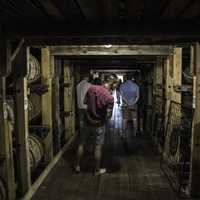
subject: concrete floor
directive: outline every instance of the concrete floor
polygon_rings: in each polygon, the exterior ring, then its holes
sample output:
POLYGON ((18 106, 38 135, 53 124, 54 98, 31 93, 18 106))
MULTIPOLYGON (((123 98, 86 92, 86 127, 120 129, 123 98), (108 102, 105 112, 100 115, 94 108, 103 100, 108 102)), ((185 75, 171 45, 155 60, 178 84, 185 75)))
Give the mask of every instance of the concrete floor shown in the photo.
POLYGON ((168 181, 160 169, 159 160, 159 156, 155 153, 145 137, 141 136, 135 137, 128 145, 120 138, 121 118, 120 108, 115 107, 114 113, 109 131, 107 131, 104 153, 103 165, 108 168, 108 173, 98 177, 92 175, 94 164, 91 150, 88 150, 82 162, 82 173, 76 175, 73 171, 72 168, 75 156, 76 144, 72 145, 48 176, 32 199, 35 200, 110 200, 114 199, 121 200, 175 200, 177 199, 176 195, 171 188, 168 181))

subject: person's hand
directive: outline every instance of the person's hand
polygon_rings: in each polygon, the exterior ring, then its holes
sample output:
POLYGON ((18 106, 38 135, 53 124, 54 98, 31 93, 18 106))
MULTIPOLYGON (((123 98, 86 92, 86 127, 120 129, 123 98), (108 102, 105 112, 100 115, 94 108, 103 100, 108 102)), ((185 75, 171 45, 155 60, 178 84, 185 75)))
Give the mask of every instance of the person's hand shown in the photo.
POLYGON ((112 109, 107 109, 107 118, 111 118, 112 116, 112 109))

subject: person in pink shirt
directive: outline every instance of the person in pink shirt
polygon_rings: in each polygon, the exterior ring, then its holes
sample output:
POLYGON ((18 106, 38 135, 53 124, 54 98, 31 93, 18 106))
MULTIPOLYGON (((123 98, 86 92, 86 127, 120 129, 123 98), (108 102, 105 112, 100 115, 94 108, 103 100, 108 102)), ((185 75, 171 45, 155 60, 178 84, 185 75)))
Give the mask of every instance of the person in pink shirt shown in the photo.
POLYGON ((77 162, 75 168, 75 172, 80 172, 80 161, 82 157, 84 150, 84 145, 89 137, 89 136, 94 135, 95 139, 95 148, 94 152, 95 164, 95 170, 94 174, 96 175, 100 175, 106 173, 106 169, 105 168, 101 168, 102 148, 102 147, 104 143, 105 136, 105 132, 106 130, 105 125, 107 118, 111 117, 114 100, 113 96, 111 94, 110 90, 112 87, 114 82, 114 78, 110 77, 107 77, 104 81, 102 85, 91 85, 88 90, 85 97, 85 104, 87 105, 87 109, 85 117, 85 121, 88 127, 87 130, 88 130, 85 134, 84 140, 82 140, 82 142, 79 146, 79 150, 77 154, 77 162), (80 147, 81 144, 81 149, 80 147))

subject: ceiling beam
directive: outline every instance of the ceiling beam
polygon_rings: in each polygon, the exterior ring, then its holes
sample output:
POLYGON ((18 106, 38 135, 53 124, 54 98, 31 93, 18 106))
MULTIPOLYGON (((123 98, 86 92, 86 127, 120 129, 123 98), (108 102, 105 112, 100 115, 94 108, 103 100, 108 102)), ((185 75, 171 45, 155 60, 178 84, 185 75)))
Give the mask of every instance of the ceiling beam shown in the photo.
POLYGON ((30 26, 21 24, 16 27, 13 25, 9 27, 4 26, 4 30, 10 38, 17 39, 21 39, 23 36, 28 44, 54 45, 83 44, 105 44, 109 43, 116 44, 156 44, 165 43, 169 44, 172 43, 189 42, 200 41, 200 27, 198 22, 192 21, 194 22, 185 23, 177 22, 173 23, 147 24, 129 24, 117 25, 113 24, 109 26, 100 24, 75 24, 75 26, 68 24, 57 24, 56 26, 51 24, 44 24, 41 26, 38 24, 33 24, 30 26))
POLYGON ((48 15, 53 19, 57 21, 64 21, 65 19, 64 15, 57 7, 52 1, 48 0, 41 0, 43 1, 39 1, 39 2, 41 5, 45 10, 48 15))
POLYGON ((87 19, 87 12, 88 14, 87 7, 85 11, 85 6, 82 4, 83 2, 84 1, 74 0, 74 2, 79 11, 81 16, 85 19, 87 19))
POLYGON ((159 15, 160 18, 165 12, 169 6, 173 1, 174 0, 165 0, 164 4, 163 5, 160 10, 159 15))
POLYGON ((178 14, 177 13, 176 19, 178 19, 190 8, 195 1, 196 0, 190 0, 178 14))
MULTIPOLYGON (((91 1, 92 0, 74 0, 74 1, 79 9, 81 10, 82 14, 86 20, 90 22, 99 21, 103 18, 105 17, 103 13, 104 13, 103 8, 102 9, 101 5, 103 2, 103 0, 99 1, 95 0, 91 1)), ((109 3, 108 0, 107 1, 107 3, 109 3)))
POLYGON ((169 55, 171 52, 171 47, 169 46, 156 46, 150 45, 152 46, 144 45, 113 45, 109 48, 104 45, 94 45, 86 46, 88 45, 83 45, 81 46, 60 46, 52 47, 51 46, 50 51, 52 55, 63 56, 132 56, 145 55, 151 56, 156 55, 154 56, 161 55, 169 55))

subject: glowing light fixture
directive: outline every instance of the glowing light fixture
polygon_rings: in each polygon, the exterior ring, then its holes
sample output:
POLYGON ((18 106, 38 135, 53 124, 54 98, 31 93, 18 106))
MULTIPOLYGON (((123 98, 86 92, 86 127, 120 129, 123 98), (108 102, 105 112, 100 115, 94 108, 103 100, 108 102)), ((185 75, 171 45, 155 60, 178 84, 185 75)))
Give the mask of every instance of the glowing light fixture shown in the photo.
POLYGON ((107 48, 111 48, 113 46, 111 44, 110 44, 103 45, 107 48))

